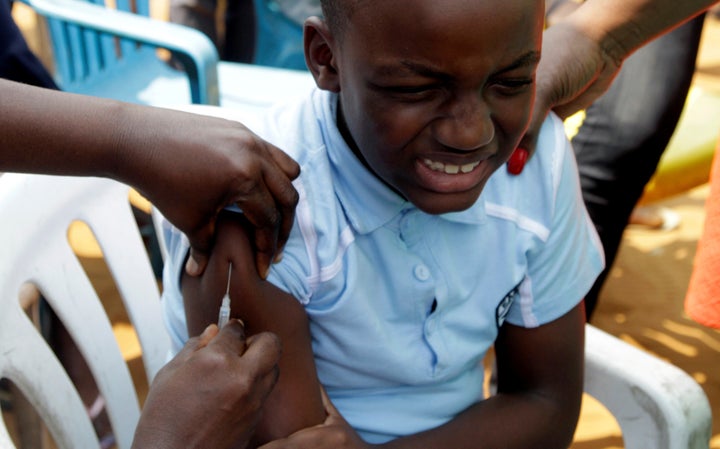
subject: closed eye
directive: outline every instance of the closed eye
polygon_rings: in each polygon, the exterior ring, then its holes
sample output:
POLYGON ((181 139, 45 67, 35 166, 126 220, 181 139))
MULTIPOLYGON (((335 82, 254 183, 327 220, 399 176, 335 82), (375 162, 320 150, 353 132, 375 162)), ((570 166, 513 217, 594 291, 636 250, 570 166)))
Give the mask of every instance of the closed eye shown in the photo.
POLYGON ((407 101, 419 101, 428 100, 433 98, 442 91, 441 87, 436 84, 425 84, 423 85, 401 85, 379 86, 375 87, 384 94, 397 99, 407 101))
POLYGON ((510 96, 525 93, 534 83, 534 79, 530 78, 502 78, 491 83, 497 90, 501 94, 510 96))

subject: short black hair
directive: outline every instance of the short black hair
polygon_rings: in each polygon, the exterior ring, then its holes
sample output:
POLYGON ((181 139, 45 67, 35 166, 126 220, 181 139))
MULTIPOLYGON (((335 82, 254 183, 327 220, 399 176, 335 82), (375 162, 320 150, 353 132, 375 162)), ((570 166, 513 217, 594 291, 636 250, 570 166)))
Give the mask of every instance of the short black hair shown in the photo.
POLYGON ((361 0, 320 0, 323 15, 332 33, 339 39, 342 35, 345 27, 361 0))

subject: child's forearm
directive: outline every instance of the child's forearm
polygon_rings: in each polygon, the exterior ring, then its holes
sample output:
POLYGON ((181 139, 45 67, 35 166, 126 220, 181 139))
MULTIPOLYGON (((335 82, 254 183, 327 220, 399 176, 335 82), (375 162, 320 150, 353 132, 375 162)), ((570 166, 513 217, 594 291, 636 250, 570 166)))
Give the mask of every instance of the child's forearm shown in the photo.
POLYGON ((550 402, 538 397, 519 395, 498 395, 473 406, 445 425, 429 431, 396 439, 380 446, 384 449, 442 449, 446 448, 461 449, 488 449, 495 448, 514 449, 525 449, 539 446, 545 449, 566 449, 571 442, 577 419, 565 416, 550 402))

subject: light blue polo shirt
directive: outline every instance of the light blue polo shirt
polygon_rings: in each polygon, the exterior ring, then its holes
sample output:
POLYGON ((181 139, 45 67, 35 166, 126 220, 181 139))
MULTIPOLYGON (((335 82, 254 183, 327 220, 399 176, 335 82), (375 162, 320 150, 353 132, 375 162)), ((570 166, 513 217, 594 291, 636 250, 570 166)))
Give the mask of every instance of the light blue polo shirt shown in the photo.
MULTIPOLYGON (((441 425, 483 397, 483 359, 504 321, 523 327, 535 327, 557 319, 579 303, 603 267, 602 249, 582 202, 574 158, 560 119, 551 115, 542 126, 537 151, 520 176, 509 176, 503 168, 493 175, 477 203, 466 211, 435 216, 424 213, 392 191, 364 167, 341 138, 335 122, 336 95, 315 89, 306 99, 271 112, 261 120, 248 117, 244 124, 293 156, 301 166, 301 175, 294 184, 300 194, 295 223, 281 263, 273 266, 269 280, 301 301, 309 315, 315 359, 320 379, 339 411, 367 441, 377 443, 441 425)), ((188 339, 177 281, 188 246, 180 235, 170 235, 164 298, 166 319, 177 349, 188 339)))

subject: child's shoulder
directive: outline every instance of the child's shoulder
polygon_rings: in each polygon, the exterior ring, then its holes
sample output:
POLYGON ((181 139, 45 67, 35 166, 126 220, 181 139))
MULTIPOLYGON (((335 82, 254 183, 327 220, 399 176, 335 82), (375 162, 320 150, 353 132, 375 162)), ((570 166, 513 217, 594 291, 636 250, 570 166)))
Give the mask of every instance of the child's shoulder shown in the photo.
POLYGON ((323 131, 328 124, 324 107, 325 95, 316 88, 304 95, 298 96, 270 107, 259 116, 247 121, 252 125, 251 129, 261 137, 287 153, 302 167, 310 160, 324 147, 323 131))

